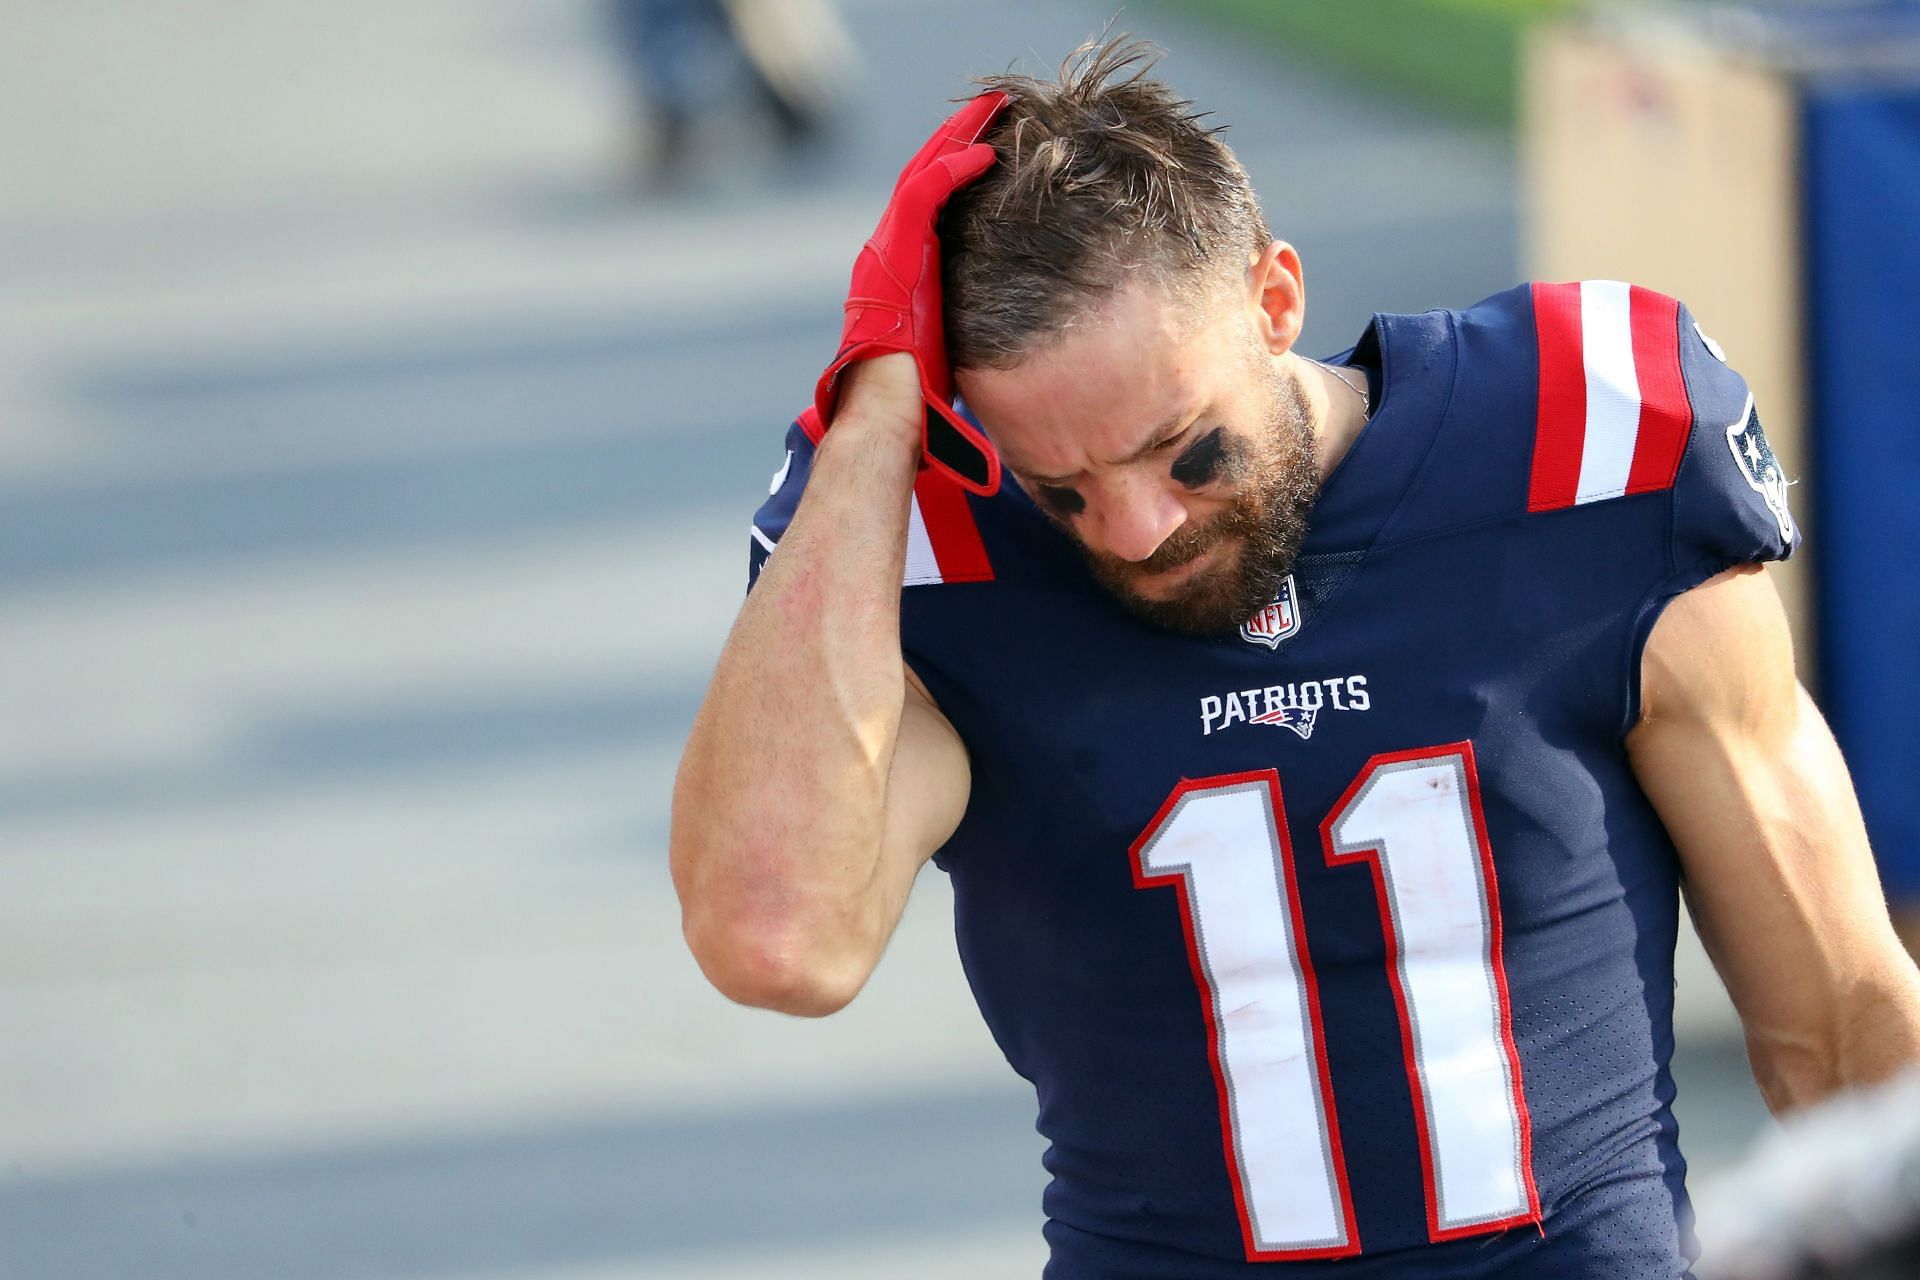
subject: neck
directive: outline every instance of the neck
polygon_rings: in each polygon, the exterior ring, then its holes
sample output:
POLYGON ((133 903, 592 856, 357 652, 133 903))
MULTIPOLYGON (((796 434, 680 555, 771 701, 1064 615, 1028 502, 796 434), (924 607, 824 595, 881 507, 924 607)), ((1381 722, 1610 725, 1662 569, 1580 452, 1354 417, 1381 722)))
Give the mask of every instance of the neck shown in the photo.
POLYGON ((1282 358, 1292 362, 1294 374, 1305 395, 1315 440, 1316 456, 1320 477, 1324 482, 1344 457, 1368 419, 1368 406, 1361 390, 1366 385, 1364 371, 1342 370, 1346 378, 1314 360, 1290 352, 1282 358))

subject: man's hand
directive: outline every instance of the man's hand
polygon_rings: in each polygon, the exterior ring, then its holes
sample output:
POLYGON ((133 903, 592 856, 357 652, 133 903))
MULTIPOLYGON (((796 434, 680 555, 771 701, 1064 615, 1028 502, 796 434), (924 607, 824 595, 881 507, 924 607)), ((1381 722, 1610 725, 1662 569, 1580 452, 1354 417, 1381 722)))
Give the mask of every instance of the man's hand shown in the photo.
POLYGON ((995 161, 994 148, 978 140, 1007 103, 1006 95, 994 91, 972 99, 941 126, 902 170, 887 210, 856 260, 851 278, 840 350, 817 384, 815 406, 822 428, 833 424, 842 374, 849 366, 892 352, 906 353, 917 366, 925 458, 961 485, 984 496, 996 493, 1000 479, 999 457, 987 440, 952 408, 953 386, 945 348, 940 249, 936 233, 939 213, 954 192, 974 180, 995 161))

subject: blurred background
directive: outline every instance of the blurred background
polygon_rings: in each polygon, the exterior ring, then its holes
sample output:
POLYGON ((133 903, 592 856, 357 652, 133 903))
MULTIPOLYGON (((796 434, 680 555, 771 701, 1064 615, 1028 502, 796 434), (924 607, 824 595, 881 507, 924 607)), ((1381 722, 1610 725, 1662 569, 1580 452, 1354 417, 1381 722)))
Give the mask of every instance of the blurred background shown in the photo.
MULTIPOLYGON (((991 1046, 956 968, 945 879, 930 870, 874 984, 846 1013, 817 1024, 734 1008, 706 988, 682 947, 664 859, 668 796, 678 749, 744 585, 748 519, 838 331, 841 286, 899 165, 979 72, 1050 68, 1115 14, 1084 0, 664 0, 171 1, 156 5, 0 0, 0 1279, 571 1280, 1036 1275, 1043 1255, 1032 1097, 991 1046)), ((1882 849, 1915 848, 1920 606, 1878 571, 1920 541, 1896 477, 1920 470, 1911 421, 1891 416, 1913 379, 1915 93, 1884 11, 1864 26, 1832 6, 1790 35, 1739 10, 1565 21, 1569 6, 1516 0, 1397 0, 1361 7, 1202 0, 1129 8, 1118 23, 1165 46, 1164 77, 1225 122, 1276 227, 1308 264, 1312 352, 1345 348, 1372 313, 1466 304, 1528 275, 1628 277, 1682 295, 1755 383, 1814 542, 1787 578, 1805 670, 1842 726, 1882 849)), ((1765 1122, 1724 997, 1691 941, 1682 955, 1679 1114, 1696 1171, 1726 1168, 1765 1122)))

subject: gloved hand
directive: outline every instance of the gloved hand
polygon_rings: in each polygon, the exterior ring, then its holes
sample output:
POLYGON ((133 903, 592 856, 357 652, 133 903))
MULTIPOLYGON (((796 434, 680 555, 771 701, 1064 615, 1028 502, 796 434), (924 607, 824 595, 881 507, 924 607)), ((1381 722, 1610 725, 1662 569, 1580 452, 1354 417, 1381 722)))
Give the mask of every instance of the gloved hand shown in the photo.
POLYGON ((924 449, 925 460, 974 493, 993 495, 1000 485, 1001 466, 993 446, 953 408, 953 383, 945 349, 940 252, 935 226, 941 209, 956 190, 974 180, 995 161, 994 149, 978 140, 1008 102, 1005 94, 992 91, 972 99, 942 125, 903 169, 887 209, 853 265, 840 350, 816 386, 815 408, 823 428, 832 422, 839 373, 853 363, 900 350, 915 357, 925 404, 924 449))

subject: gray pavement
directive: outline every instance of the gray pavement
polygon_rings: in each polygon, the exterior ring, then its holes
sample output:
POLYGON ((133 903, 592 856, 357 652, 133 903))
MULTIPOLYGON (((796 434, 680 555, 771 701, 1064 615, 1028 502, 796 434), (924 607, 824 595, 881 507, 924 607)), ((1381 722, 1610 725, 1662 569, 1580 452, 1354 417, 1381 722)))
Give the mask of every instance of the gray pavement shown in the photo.
MULTIPOLYGON (((675 754, 743 586, 746 519, 837 328, 839 288, 896 167, 975 71, 1051 64, 1110 15, 1097 4, 856 0, 843 5, 862 60, 847 131, 807 165, 768 156, 744 120, 715 126, 711 165, 671 198, 636 201, 620 176, 624 98, 588 5, 561 0, 412 0, 100 7, 0 1, 0 348, 0 1276, 10 1280, 276 1280, 995 1276, 1037 1272, 1040 1172, 1029 1094, 997 1058, 956 971, 943 878, 929 873, 877 979, 850 1011, 816 1024, 733 1008, 707 989, 681 947, 663 850, 675 754)), ((1365 95, 1151 10, 1127 18, 1168 46, 1165 75, 1219 115, 1310 274, 1313 350, 1344 347, 1369 312, 1465 302, 1514 277, 1514 178, 1504 142, 1365 95)), ((1685 980, 1688 1124, 1712 1162, 1755 1121, 1721 995, 1694 961, 1685 980)))

